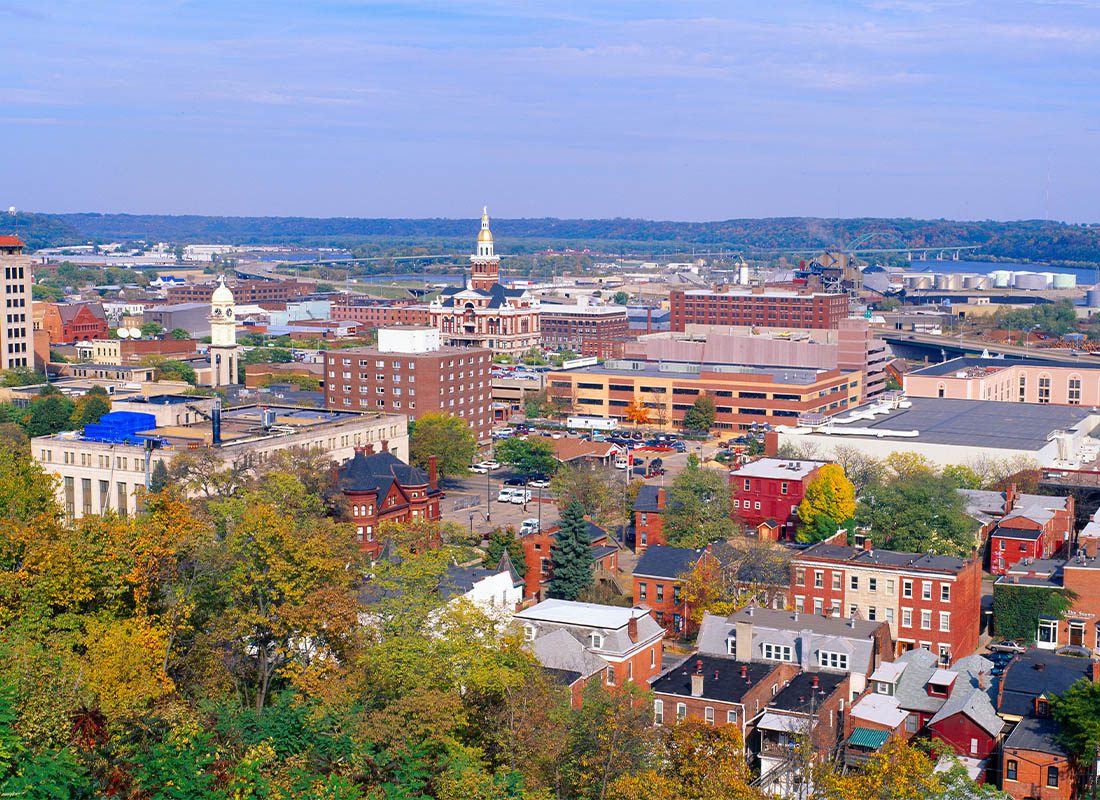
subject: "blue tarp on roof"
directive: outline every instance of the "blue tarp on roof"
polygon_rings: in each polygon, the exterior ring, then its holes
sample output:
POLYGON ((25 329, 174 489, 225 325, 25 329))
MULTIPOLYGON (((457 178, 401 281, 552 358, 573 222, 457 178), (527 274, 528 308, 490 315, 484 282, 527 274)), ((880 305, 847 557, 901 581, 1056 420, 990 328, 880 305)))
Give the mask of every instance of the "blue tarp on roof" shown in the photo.
POLYGON ((108 413, 101 417, 98 423, 86 425, 83 432, 83 436, 86 440, 113 443, 142 443, 146 437, 135 435, 140 431, 149 431, 156 428, 156 417, 152 414, 140 412, 117 411, 108 413))

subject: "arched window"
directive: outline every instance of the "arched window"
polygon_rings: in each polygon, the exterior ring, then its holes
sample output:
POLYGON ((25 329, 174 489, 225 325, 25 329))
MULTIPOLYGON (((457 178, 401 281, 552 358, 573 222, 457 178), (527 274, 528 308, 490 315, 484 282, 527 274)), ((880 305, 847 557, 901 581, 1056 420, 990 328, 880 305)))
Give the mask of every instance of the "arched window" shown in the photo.
POLYGON ((1052 379, 1050 373, 1046 372, 1040 372, 1038 379, 1038 403, 1050 403, 1051 399, 1051 385, 1052 379))
POLYGON ((939 382, 937 386, 937 396, 940 398, 944 398, 946 395, 946 384, 943 382, 939 382))

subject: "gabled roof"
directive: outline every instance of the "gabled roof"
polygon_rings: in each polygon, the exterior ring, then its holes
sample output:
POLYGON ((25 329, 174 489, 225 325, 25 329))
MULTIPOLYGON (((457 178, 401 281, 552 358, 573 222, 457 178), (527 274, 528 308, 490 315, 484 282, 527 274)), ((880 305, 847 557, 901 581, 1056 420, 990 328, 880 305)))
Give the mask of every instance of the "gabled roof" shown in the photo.
POLYGON ((513 299, 520 299, 529 293, 524 289, 514 289, 508 288, 498 283, 492 285, 490 289, 449 287, 441 291, 441 305, 445 307, 462 307, 461 296, 469 296, 476 293, 479 298, 488 298, 487 308, 500 308, 513 299))
POLYGON ((947 700, 929 721, 929 725, 934 725, 958 714, 966 716, 993 737, 998 736, 1006 723, 998 716, 987 691, 963 680, 962 686, 957 681, 947 700))
POLYGON ((1060 655, 1046 650, 1032 649, 1019 656, 1008 664, 1002 677, 997 711, 1005 715, 1028 717, 1034 714, 1034 700, 1041 695, 1051 696, 1063 694, 1073 683, 1082 678, 1091 679, 1092 663, 1090 659, 1060 655))
POLYGON ((24 247, 24 242, 14 235, 0 235, 0 247, 24 247))
POLYGON ((583 678, 607 668, 608 663, 585 648, 578 640, 563 629, 558 629, 539 637, 528 645, 539 664, 548 669, 571 673, 583 678))
POLYGON ((87 309, 90 313, 98 319, 106 320, 106 316, 101 304, 97 302, 87 302, 83 303, 68 303, 54 304, 63 323, 67 323, 72 322, 83 309, 87 309))
POLYGON ((704 550, 660 545, 649 545, 638 561, 633 574, 637 576, 658 578, 677 579, 691 571, 699 560, 704 550))

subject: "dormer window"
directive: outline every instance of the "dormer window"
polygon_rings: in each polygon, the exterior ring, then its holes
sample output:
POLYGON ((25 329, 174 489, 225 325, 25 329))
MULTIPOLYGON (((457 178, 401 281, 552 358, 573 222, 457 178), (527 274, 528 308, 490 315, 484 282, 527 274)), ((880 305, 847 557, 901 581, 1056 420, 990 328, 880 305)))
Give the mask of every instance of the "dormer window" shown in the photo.
POLYGON ((590 636, 591 647, 594 649, 600 649, 603 647, 604 639, 603 635, 598 632, 593 632, 590 636))
POLYGON ((736 637, 732 635, 726 639, 726 647, 728 655, 736 655, 736 637))
POLYGON ((528 624, 523 625, 524 641, 534 641, 536 634, 536 630, 534 625, 528 624))
POLYGON ((1039 717, 1050 717, 1050 706, 1049 701, 1045 696, 1041 696, 1035 699, 1035 714, 1039 717))
POLYGON ((880 695, 893 696, 894 694, 894 684, 886 681, 875 681, 875 692, 880 695))

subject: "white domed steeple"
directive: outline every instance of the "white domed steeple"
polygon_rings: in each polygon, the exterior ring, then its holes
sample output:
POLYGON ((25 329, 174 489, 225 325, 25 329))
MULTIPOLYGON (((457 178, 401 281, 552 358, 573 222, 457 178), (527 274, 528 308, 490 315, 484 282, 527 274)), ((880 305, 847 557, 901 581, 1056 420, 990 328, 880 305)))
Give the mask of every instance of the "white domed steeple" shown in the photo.
POLYGON ((233 305, 234 299, 232 292, 225 283, 225 275, 220 275, 218 281, 218 285, 215 289, 211 298, 211 302, 213 306, 218 306, 233 305))

